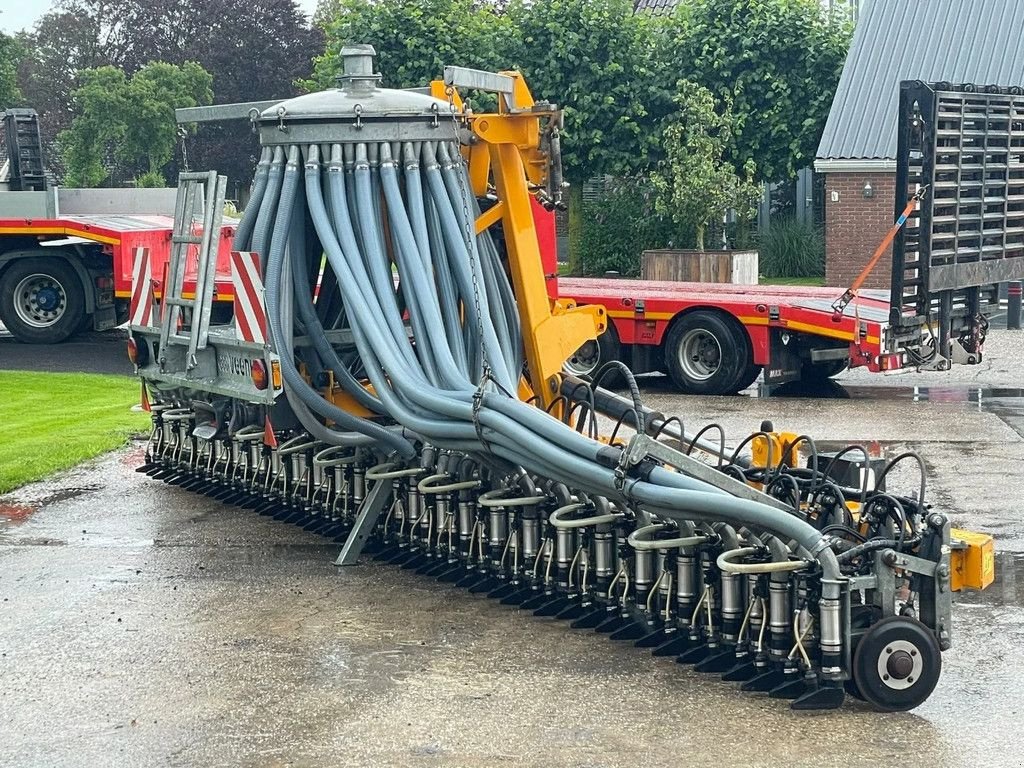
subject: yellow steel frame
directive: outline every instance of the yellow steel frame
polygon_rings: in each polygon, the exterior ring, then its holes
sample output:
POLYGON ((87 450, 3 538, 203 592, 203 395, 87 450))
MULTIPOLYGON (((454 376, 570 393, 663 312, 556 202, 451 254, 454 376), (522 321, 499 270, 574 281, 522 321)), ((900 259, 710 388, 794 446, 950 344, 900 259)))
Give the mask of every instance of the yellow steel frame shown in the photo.
MULTIPOLYGON (((530 200, 530 184, 539 187, 545 185, 550 160, 542 148, 542 120, 558 120, 561 113, 552 108, 537 107, 521 74, 517 72, 502 72, 514 80, 513 93, 508 101, 499 97, 498 112, 465 115, 465 121, 474 139, 463 151, 467 161, 473 193, 482 197, 493 186, 499 202, 476 220, 477 233, 500 221, 502 225, 513 286, 517 299, 522 326, 530 389, 543 406, 548 407, 559 396, 563 364, 578 348, 604 331, 607 325, 607 317, 603 306, 576 307, 574 303, 549 300, 530 200)), ((459 112, 463 111, 460 95, 441 81, 431 83, 432 96, 451 101, 459 112)), ((522 387, 520 394, 529 397, 531 392, 522 387)))

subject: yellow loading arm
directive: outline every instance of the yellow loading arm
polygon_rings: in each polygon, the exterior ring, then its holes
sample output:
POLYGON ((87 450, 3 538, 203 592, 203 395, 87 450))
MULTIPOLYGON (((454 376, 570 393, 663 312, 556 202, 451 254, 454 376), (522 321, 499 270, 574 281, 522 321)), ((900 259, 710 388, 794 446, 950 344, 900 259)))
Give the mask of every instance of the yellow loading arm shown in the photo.
POLYGON ((603 306, 579 306, 549 299, 531 206, 530 195, 546 188, 556 198, 561 192, 560 161, 556 147, 562 112, 551 104, 535 102, 520 72, 491 73, 455 67, 446 67, 444 80, 431 82, 431 95, 446 100, 469 131, 469 146, 463 146, 474 196, 480 197, 494 191, 499 201, 476 220, 477 233, 501 221, 508 256, 509 270, 520 314, 530 388, 545 408, 559 396, 563 363, 582 345, 607 329, 607 317, 603 306), (466 113, 458 88, 496 93, 499 107, 495 113, 466 113))

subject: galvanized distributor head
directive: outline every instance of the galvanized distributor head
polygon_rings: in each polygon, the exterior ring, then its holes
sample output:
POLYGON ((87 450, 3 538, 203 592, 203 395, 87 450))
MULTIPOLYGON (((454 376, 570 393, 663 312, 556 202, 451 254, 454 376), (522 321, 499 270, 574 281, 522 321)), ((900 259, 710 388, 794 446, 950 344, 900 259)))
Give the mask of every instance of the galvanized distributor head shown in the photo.
POLYGON ((375 51, 372 45, 351 45, 342 49, 343 73, 338 79, 339 88, 307 94, 287 100, 266 109, 253 118, 259 129, 260 141, 264 146, 342 142, 347 143, 374 141, 444 141, 457 139, 456 125, 452 117, 457 111, 454 104, 431 96, 422 90, 399 90, 380 87, 381 75, 373 72, 375 51))

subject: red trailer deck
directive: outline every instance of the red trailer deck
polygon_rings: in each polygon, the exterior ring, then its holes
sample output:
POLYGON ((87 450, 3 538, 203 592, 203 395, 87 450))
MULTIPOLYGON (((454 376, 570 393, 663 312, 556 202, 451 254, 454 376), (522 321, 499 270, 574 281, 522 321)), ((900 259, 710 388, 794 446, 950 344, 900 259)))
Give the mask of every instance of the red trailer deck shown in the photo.
MULTIPOLYGON (((134 258, 138 248, 148 249, 153 276, 159 281, 168 258, 173 224, 171 216, 111 214, 46 217, 0 218, 0 319, 19 340, 38 343, 59 342, 84 326, 104 331, 123 321, 131 294, 134 258)), ((216 298, 221 301, 233 300, 230 276, 230 246, 234 231, 234 222, 223 225, 218 248, 216 298)), ((185 279, 186 295, 195 290, 195 260, 190 260, 185 279)))
POLYGON ((581 353, 572 364, 583 372, 612 357, 624 360, 637 372, 662 370, 670 374, 678 386, 687 391, 718 395, 747 387, 763 369, 767 383, 781 383, 799 378, 831 376, 847 367, 867 366, 872 371, 896 370, 908 364, 907 355, 888 344, 889 297, 886 291, 864 291, 837 316, 832 306, 844 289, 823 287, 742 285, 561 277, 558 282, 559 296, 583 304, 604 304, 612 322, 608 337, 581 353))

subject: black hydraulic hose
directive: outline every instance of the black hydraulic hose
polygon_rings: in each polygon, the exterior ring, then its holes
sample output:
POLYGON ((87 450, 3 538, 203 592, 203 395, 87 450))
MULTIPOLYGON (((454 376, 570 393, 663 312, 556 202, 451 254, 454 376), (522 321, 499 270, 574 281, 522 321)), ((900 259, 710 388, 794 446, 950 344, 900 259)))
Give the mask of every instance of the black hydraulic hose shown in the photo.
POLYGON ((883 549, 891 549, 898 550, 908 546, 914 546, 921 541, 921 535, 916 535, 902 542, 895 539, 871 539, 862 544, 854 547, 839 554, 837 558, 840 564, 846 564, 857 558, 869 553, 883 549))
POLYGON ((618 360, 610 360, 603 364, 594 375, 593 384, 594 389, 599 388, 602 380, 613 371, 618 371, 626 381, 633 401, 637 433, 646 434, 647 430, 645 414, 640 393, 634 375, 625 364, 618 360))
POLYGON ((893 468, 899 463, 909 458, 915 460, 918 466, 920 474, 919 497, 917 500, 918 504, 924 504, 926 489, 926 468, 923 458, 915 451, 907 451, 896 456, 888 462, 879 474, 875 481, 875 486, 878 487, 893 468))

